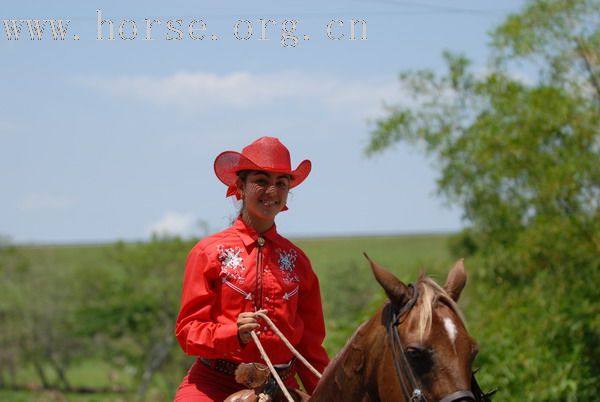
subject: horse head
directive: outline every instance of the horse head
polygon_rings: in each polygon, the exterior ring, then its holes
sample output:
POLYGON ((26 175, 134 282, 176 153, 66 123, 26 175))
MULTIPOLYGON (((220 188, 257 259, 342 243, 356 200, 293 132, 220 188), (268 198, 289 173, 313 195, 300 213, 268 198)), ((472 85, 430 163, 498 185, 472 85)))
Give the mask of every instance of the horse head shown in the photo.
POLYGON ((459 260, 449 272, 443 288, 426 276, 421 276, 415 284, 407 285, 364 254, 370 262, 374 276, 385 291, 390 301, 381 311, 381 321, 386 326, 384 347, 376 381, 377 393, 381 401, 427 401, 431 402, 486 401, 487 396, 480 392, 472 373, 472 363, 478 351, 478 344, 468 333, 456 303, 466 283, 467 277, 462 260, 459 260))

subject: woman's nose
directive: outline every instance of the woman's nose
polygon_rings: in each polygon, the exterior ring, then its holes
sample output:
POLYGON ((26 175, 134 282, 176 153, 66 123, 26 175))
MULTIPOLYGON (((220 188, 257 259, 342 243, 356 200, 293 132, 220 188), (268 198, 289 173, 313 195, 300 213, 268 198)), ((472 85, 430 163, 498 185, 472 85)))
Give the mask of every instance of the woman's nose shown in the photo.
POLYGON ((272 195, 276 195, 277 193, 277 189, 276 184, 272 184, 268 186, 266 190, 266 193, 272 195))

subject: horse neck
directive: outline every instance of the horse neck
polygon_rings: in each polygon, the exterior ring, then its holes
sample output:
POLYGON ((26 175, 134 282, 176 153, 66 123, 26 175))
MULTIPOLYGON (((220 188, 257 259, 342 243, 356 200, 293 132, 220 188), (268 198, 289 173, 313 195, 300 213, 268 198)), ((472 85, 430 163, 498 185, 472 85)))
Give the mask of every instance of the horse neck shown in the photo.
POLYGON ((349 401, 355 402, 363 400, 366 395, 376 393, 375 385, 373 379, 385 350, 385 327, 381 323, 382 307, 374 316, 359 327, 341 350, 327 367, 309 401, 314 402, 349 401))

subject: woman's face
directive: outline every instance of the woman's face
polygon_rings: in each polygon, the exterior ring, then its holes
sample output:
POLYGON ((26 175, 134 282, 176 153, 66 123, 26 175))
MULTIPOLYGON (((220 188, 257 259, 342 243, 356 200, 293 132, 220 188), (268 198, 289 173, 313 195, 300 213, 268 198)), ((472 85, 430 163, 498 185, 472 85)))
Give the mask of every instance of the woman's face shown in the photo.
POLYGON ((244 203, 244 208, 249 218, 258 223, 264 224, 273 222, 276 215, 285 207, 290 186, 290 177, 286 174, 281 174, 262 171, 252 171, 247 176, 245 181, 239 180, 238 184, 244 203))

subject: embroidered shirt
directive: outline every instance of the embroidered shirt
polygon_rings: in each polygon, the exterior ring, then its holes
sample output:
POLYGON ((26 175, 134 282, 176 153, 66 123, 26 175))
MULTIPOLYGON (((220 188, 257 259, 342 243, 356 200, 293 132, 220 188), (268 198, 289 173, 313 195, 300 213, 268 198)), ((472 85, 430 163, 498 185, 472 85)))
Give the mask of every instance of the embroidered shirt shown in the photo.
MULTIPOLYGON (((267 309, 269 317, 288 339, 314 367, 322 373, 329 360, 322 346, 325 330, 319 285, 318 280, 306 255, 294 244, 277 233, 275 225, 261 236, 239 217, 230 228, 206 238, 197 243, 189 253, 186 265, 181 302, 181 308, 177 319, 175 332, 182 349, 189 355, 225 359, 237 362, 256 362, 263 361, 253 341, 241 347, 237 333, 237 317, 241 312, 267 309)), ((262 320, 259 337, 273 364, 289 363, 293 355, 275 333, 262 320)), ((306 389, 311 393, 318 380, 300 362, 297 366, 298 373, 306 389)))

